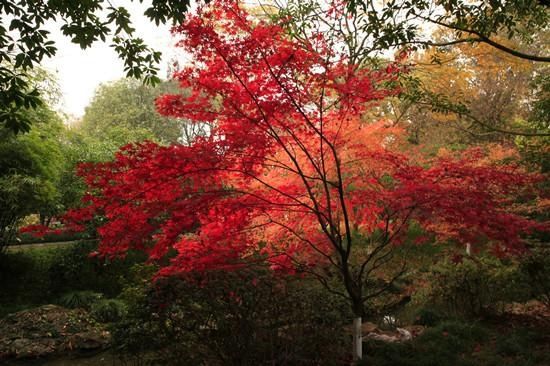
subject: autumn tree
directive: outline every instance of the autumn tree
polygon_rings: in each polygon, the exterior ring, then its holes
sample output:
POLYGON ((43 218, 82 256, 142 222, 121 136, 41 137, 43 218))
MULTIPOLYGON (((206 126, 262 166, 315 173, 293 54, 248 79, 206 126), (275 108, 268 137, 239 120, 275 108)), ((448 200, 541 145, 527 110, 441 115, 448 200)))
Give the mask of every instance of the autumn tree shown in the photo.
POLYGON ((549 134, 544 127, 528 126, 524 121, 528 118, 531 108, 536 105, 536 86, 531 82, 544 73, 545 68, 534 62, 518 58, 499 51, 488 45, 459 44, 442 52, 434 48, 411 55, 410 59, 414 65, 414 70, 404 82, 405 89, 398 99, 391 100, 387 109, 395 121, 404 125, 410 132, 411 141, 415 143, 427 143, 437 148, 449 144, 469 145, 468 144, 497 142, 512 145, 515 137, 523 135, 528 141, 549 134))
MULTIPOLYGON (((174 76, 190 93, 163 96, 156 101, 160 113, 213 126, 208 136, 198 136, 193 144, 164 146, 146 142, 124 146, 112 162, 81 165, 81 173, 88 183, 87 207, 66 214, 67 226, 76 231, 94 217, 101 216, 99 256, 118 256, 134 249, 147 251, 151 260, 172 258, 158 276, 215 270, 234 270, 247 266, 267 266, 273 271, 310 275, 318 279, 326 289, 347 299, 354 314, 354 358, 362 358, 361 323, 366 303, 389 288, 399 274, 384 277, 380 269, 393 259, 393 249, 405 241, 407 229, 413 222, 440 240, 493 248, 497 253, 514 253, 523 250, 521 234, 536 227, 535 223, 507 211, 516 194, 525 193, 527 186, 538 179, 513 165, 493 164, 480 149, 470 150, 457 157, 447 154, 431 160, 403 149, 402 132, 386 121, 366 121, 369 111, 386 98, 399 92, 396 81, 405 70, 397 61, 381 69, 369 69, 355 63, 319 30, 298 41, 289 36, 285 27, 251 17, 236 1, 217 1, 186 20, 175 32, 180 38, 178 45, 192 55, 192 61, 174 76)), ((343 8, 336 6, 327 9, 327 19, 341 19, 343 8)))

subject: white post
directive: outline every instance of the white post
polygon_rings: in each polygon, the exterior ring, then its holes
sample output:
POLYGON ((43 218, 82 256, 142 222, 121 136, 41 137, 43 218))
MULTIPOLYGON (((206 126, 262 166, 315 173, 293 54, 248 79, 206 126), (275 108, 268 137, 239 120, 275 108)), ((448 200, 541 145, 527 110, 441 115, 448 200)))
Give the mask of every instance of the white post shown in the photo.
POLYGON ((361 360, 363 355, 362 348, 362 318, 360 317, 356 317, 353 321, 353 360, 356 361, 361 360))
POLYGON ((471 245, 470 243, 466 243, 466 254, 469 256, 471 256, 471 245))

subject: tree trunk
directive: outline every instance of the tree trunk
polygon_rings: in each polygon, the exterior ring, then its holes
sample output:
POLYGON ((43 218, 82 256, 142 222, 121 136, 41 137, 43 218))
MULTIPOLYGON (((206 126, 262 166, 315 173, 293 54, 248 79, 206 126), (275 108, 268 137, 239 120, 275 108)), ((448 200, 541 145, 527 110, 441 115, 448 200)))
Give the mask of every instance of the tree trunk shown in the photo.
POLYGON ((363 356, 362 345, 362 318, 359 316, 354 318, 353 323, 353 358, 354 362, 361 360, 363 356))

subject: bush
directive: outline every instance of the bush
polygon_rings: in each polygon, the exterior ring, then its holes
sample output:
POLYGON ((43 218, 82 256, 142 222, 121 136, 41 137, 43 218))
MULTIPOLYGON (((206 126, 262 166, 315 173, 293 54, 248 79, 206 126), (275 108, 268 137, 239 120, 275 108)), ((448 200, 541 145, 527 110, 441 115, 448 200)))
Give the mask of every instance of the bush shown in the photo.
POLYGON ((100 322, 104 323, 115 322, 121 320, 125 316, 127 312, 127 308, 125 303, 121 300, 109 299, 95 301, 91 306, 91 314, 93 318, 100 322))
POLYGON ((414 324, 423 326, 432 327, 440 323, 442 319, 442 315, 436 310, 432 309, 422 308, 417 313, 415 317, 414 324))
MULTIPOLYGON (((0 315, 4 315, 7 310, 20 308, 19 304, 25 304, 29 306, 61 301, 60 296, 73 292, 88 291, 102 293, 111 298, 118 296, 122 290, 126 282, 125 278, 133 265, 144 260, 143 255, 136 253, 131 253, 124 259, 114 260, 109 262, 98 258, 90 258, 89 255, 97 246, 96 242, 85 241, 54 248, 32 248, 24 251, 3 253, 0 257, 0 282, 2 286, 0 293, 0 315)), ((70 303, 69 298, 64 299, 70 303)))
POLYGON ((366 357, 359 365, 372 366, 437 366, 441 365, 450 366, 523 366, 548 365, 550 361, 550 355, 548 341, 544 324, 537 328, 526 327, 521 325, 482 323, 466 323, 458 321, 446 321, 435 327, 427 329, 422 335, 409 342, 401 343, 387 343, 372 341, 367 342, 365 349, 366 357))
POLYGON ((304 279, 298 280, 276 277, 268 273, 241 271, 236 273, 211 273, 206 277, 173 278, 161 279, 145 293, 141 301, 133 301, 128 317, 117 325, 113 333, 115 346, 130 356, 147 355, 150 362, 174 365, 190 365, 217 363, 228 365, 337 365, 349 354, 348 340, 343 330, 348 307, 337 298, 328 294, 315 283, 304 279))
POLYGON ((57 294, 63 293, 68 291, 83 290, 88 290, 102 293, 109 297, 117 297, 123 289, 124 277, 135 263, 144 261, 144 257, 138 253, 131 253, 124 259, 107 260, 100 258, 90 258, 90 253, 97 249, 97 243, 93 241, 82 241, 77 244, 64 248, 64 252, 57 256, 55 261, 49 269, 49 275, 51 282, 52 291, 57 294))
POLYGON ((58 304, 66 308, 74 309, 77 308, 81 308, 89 310, 93 307, 92 306, 102 298, 102 294, 91 291, 74 291, 76 292, 71 292, 64 295, 59 299, 58 304))
POLYGON ((0 281, 2 288, 0 292, 0 302, 6 309, 11 307, 18 308, 17 304, 31 304, 45 301, 51 297, 51 282, 48 274, 48 270, 58 254, 58 250, 49 248, 37 250, 21 252, 8 252, 0 255, 0 281))
POLYGON ((531 296, 543 302, 548 307, 550 307, 550 249, 543 249, 532 252, 532 254, 523 260, 520 266, 521 275, 525 276, 525 281, 528 286, 531 296))
POLYGON ((423 334, 412 342, 400 343, 391 343, 371 342, 367 343, 365 359, 358 365, 373 366, 424 366, 447 365, 473 366, 480 364, 472 360, 463 359, 461 355, 472 352, 475 346, 488 339, 488 334, 486 330, 477 324, 469 324, 458 322, 444 322, 435 327, 427 329, 423 334))
POLYGON ((434 267, 430 280, 431 288, 428 298, 430 304, 453 316, 475 317, 489 313, 501 312, 506 302, 516 301, 520 302, 529 299, 528 292, 517 265, 505 263, 495 258, 477 257, 479 258, 466 258, 460 263, 444 262, 434 267))
POLYGON ((59 242, 73 241, 86 239, 88 235, 87 233, 79 233, 64 232, 60 233, 48 233, 41 237, 37 237, 29 233, 22 233, 18 234, 17 239, 10 243, 12 245, 16 245, 36 243, 59 242))

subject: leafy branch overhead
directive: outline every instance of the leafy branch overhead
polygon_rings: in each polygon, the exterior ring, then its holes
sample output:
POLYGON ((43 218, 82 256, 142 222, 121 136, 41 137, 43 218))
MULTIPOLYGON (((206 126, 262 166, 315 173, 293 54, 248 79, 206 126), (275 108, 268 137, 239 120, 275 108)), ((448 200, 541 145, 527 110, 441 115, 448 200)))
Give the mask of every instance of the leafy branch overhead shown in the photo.
POLYGON ((536 45, 541 42, 535 35, 540 31, 547 31, 550 23, 550 13, 548 2, 536 0, 519 0, 505 1, 495 0, 474 2, 465 0, 393 0, 383 3, 372 0, 348 0, 348 8, 362 19, 360 26, 361 30, 372 36, 373 41, 371 50, 381 51, 393 47, 407 46, 415 48, 420 47, 446 47, 462 43, 485 43, 516 57, 537 62, 550 62, 550 55, 548 47, 538 47, 536 52, 525 51, 508 45, 498 40, 496 36, 503 36, 508 39, 516 39, 536 45), (435 40, 425 31, 430 28, 444 28, 452 31, 452 35, 443 40, 435 40))
MULTIPOLYGON (((56 21, 62 24, 60 28, 61 32, 84 50, 96 42, 106 42, 109 36, 113 36, 111 45, 124 63, 124 69, 128 77, 142 78, 145 84, 157 84, 160 80, 157 75, 161 54, 148 46, 140 37, 135 37, 130 15, 126 8, 113 6, 110 1, 100 0, 75 1, 59 0, 49 2, 22 0, 8 0, 0 2, 0 13, 2 17, 0 24, 0 124, 16 133, 29 131, 33 121, 23 114, 22 109, 35 108, 41 104, 39 89, 28 75, 28 71, 41 63, 44 58, 55 56, 57 49, 55 43, 45 25, 49 21, 56 21)), ((175 25, 181 23, 189 6, 189 0, 154 0, 144 13, 149 19, 157 24, 170 22, 175 25)))

